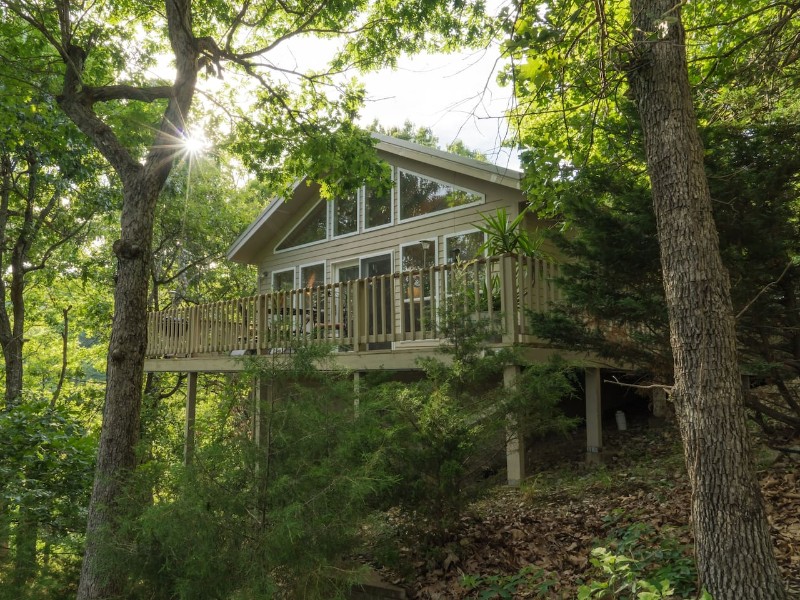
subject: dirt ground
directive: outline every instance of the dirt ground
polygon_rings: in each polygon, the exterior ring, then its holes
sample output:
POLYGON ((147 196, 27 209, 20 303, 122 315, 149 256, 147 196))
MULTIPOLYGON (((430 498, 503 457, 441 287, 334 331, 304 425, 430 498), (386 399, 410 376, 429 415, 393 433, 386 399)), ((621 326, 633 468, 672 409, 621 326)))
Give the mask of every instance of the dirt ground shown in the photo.
MULTIPOLYGON (((669 424, 654 428, 645 423, 632 423, 628 432, 606 431, 602 465, 589 467, 584 463, 582 432, 534 447, 530 458, 536 472, 518 490, 499 485, 469 509, 444 545, 433 549, 410 545, 400 548, 399 564, 405 565, 402 573, 377 565, 382 578, 406 589, 410 598, 429 599, 512 597, 521 598, 574 598, 579 585, 599 576, 589 560, 591 549, 624 532, 630 534, 633 523, 642 523, 652 540, 665 535, 678 542, 689 557, 692 543, 689 527, 690 493, 677 433, 669 424), (533 583, 519 585, 511 596, 491 595, 491 589, 513 589, 513 579, 526 567, 551 580, 545 592, 537 592, 533 583)), ((757 454, 758 473, 767 508, 778 559, 791 596, 800 599, 800 456, 783 454, 761 447, 757 454)), ((782 445, 800 447, 800 438, 782 440, 782 445)))

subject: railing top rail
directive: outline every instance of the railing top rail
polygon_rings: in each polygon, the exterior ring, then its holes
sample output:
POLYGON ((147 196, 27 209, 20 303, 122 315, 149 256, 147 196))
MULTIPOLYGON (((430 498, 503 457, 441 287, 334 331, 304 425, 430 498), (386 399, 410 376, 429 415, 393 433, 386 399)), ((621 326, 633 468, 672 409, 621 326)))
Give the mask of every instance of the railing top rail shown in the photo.
POLYGON ((316 294, 321 290, 326 292, 335 290, 347 285, 357 285, 362 282, 368 284, 379 280, 384 281, 388 278, 395 279, 422 274, 446 272, 450 271, 455 267, 471 267, 476 264, 481 265, 496 263, 507 257, 529 261, 538 261, 551 264, 551 260, 512 253, 506 253, 497 255, 482 257, 458 263, 449 263, 433 265, 429 267, 399 271, 387 274, 377 275, 350 280, 346 282, 333 282, 312 287, 259 293, 244 297, 240 297, 184 306, 174 306, 155 311, 150 311, 149 314, 167 314, 182 310, 207 306, 222 306, 236 303, 255 302, 262 299, 269 301, 276 299, 286 299, 299 294, 316 294))

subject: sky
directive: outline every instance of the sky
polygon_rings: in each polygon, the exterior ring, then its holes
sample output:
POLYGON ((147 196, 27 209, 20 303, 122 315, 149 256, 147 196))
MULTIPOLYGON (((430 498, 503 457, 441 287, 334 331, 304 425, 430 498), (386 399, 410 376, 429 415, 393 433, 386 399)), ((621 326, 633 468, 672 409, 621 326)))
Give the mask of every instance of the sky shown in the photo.
MULTIPOLYGON (((497 72, 503 65, 498 45, 493 43, 486 49, 447 54, 424 53, 400 58, 396 69, 385 69, 364 75, 350 70, 345 77, 354 77, 366 83, 367 101, 361 113, 361 123, 367 125, 376 119, 383 127, 402 126, 407 119, 417 127, 429 127, 443 147, 460 138, 467 147, 484 153, 490 161, 503 167, 519 169, 519 162, 516 152, 502 146, 510 136, 504 114, 511 104, 512 88, 501 88, 497 83, 497 72)), ((275 64, 300 71, 325 69, 327 62, 335 53, 341 41, 299 36, 285 42, 270 52, 269 57, 275 64)), ((505 0, 489 0, 489 10, 498 10, 505 0)))
POLYGON ((467 147, 482 151, 491 162, 505 167, 519 169, 519 161, 515 151, 503 147, 504 141, 510 137, 503 114, 511 102, 511 88, 501 88, 495 83, 500 59, 498 50, 494 47, 487 50, 466 52, 448 55, 419 55, 401 60, 396 70, 385 69, 362 77, 366 85, 368 100, 362 112, 362 121, 365 125, 376 119, 384 126, 402 126, 406 119, 418 126, 429 127, 443 147, 460 138, 467 147))
MULTIPOLYGON (((400 58, 396 69, 387 69, 365 74, 350 71, 345 74, 347 79, 354 77, 365 83, 367 99, 361 114, 361 123, 366 126, 376 120, 384 127, 402 126, 407 119, 417 127, 429 127, 443 148, 459 138, 468 148, 482 152, 489 161, 506 168, 519 169, 519 161, 515 150, 504 147, 510 136, 504 114, 511 104, 511 89, 497 85, 497 72, 503 65, 497 44, 486 49, 447 54, 424 53, 400 58)), ((340 42, 336 40, 297 36, 279 45, 267 55, 268 60, 286 69, 304 72, 324 70, 340 42)), ((166 54, 153 73, 169 81, 174 75, 172 57, 166 54)), ((214 78, 206 78, 201 85, 211 94, 222 83, 214 78)), ((503 0, 489 0, 496 5, 503 0)), ((287 84, 293 77, 286 75, 287 84)))

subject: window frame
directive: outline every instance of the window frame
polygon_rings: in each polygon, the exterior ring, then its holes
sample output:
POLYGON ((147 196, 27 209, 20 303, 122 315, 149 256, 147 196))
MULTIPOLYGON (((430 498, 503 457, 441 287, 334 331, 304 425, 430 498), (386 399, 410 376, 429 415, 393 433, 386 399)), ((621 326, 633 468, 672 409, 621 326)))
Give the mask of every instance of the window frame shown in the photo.
POLYGON ((342 283, 335 277, 340 269, 343 269, 355 267, 359 268, 359 276, 355 279, 360 279, 360 257, 351 257, 353 258, 338 260, 330 263, 331 283, 334 284, 342 283))
POLYGON ((290 290, 296 289, 297 281, 297 274, 295 266, 278 270, 273 270, 271 277, 271 289, 272 293, 280 292, 285 290, 280 290, 276 288, 275 282, 276 276, 285 273, 292 272, 292 286, 290 290))
POLYGON ((361 210, 361 216, 360 223, 363 232, 370 232, 393 226, 395 224, 396 202, 396 190, 399 179, 395 179, 395 175, 398 170, 395 166, 390 166, 392 173, 391 175, 392 185, 389 192, 389 210, 390 218, 388 223, 370 227, 367 226, 366 219, 367 214, 366 205, 366 196, 367 186, 363 185, 360 189, 360 197, 361 199, 359 207, 361 210))
POLYGON ((426 175, 408 169, 404 169, 397 167, 397 171, 396 184, 392 187, 397 189, 397 211, 398 223, 405 223, 427 218, 430 218, 435 215, 440 215, 467 208, 481 205, 486 203, 486 194, 433 177, 426 175), (411 217, 403 218, 402 213, 402 202, 401 173, 405 173, 431 181, 441 185, 449 186, 455 190, 463 191, 480 197, 479 199, 469 203, 424 214, 411 217))
POLYGON ((336 218, 336 203, 340 198, 335 198, 329 201, 329 207, 328 211, 329 217, 327 225, 328 240, 337 240, 357 235, 361 232, 361 200, 360 202, 361 190, 365 187, 364 186, 354 191, 356 212, 355 220, 356 222, 355 231, 338 235, 334 233, 334 225, 336 218))
POLYGON ((328 201, 320 198, 302 217, 294 227, 275 245, 273 253, 276 254, 293 251, 298 249, 305 248, 318 244, 323 243, 330 240, 330 234, 331 230, 330 217, 331 210, 328 201), (288 248, 278 249, 297 229, 305 220, 309 215, 317 209, 320 203, 326 203, 325 230, 325 238, 288 248))
MULTIPOLYGON (((404 273, 407 269, 404 267, 403 254, 405 248, 420 245, 424 241, 434 241, 433 260, 434 258, 432 266, 439 266, 439 236, 435 234, 432 238, 424 240, 418 240, 406 242, 399 245, 399 271, 404 273)), ((430 295, 425 296, 421 295, 419 300, 429 300, 436 294, 438 290, 431 286, 430 295)), ((403 300, 405 303, 409 301, 407 294, 403 293, 403 300)), ((423 266, 422 270, 430 267, 423 266)), ((419 301, 415 297, 414 301, 419 301)))
MULTIPOLYGON (((451 264, 450 255, 449 240, 458 236, 462 236, 470 234, 482 234, 484 244, 487 238, 486 233, 476 229, 467 230, 455 232, 443 235, 444 249, 444 253, 446 264, 451 264)), ((481 256, 481 257, 486 259, 487 255, 485 248, 481 256)), ((462 260, 461 262, 467 262, 462 260)))
POLYGON ((297 289, 302 290, 315 289, 313 288, 324 286, 327 284, 327 274, 326 261, 323 260, 300 264, 297 267, 297 289), (312 288, 306 288, 302 280, 303 276, 303 269, 305 268, 318 266, 322 265, 322 282, 314 285, 312 288))

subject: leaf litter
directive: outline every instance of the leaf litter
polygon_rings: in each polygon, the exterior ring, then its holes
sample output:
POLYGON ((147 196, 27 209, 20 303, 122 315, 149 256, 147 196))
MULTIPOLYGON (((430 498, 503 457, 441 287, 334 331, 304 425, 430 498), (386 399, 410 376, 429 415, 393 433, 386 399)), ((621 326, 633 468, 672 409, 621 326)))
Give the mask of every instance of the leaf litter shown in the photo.
MULTIPOLYGON (((596 576, 589 560, 591 550, 616 533, 641 522, 658 537, 662 533, 678 540, 690 555, 693 540, 689 528, 691 496, 676 429, 667 426, 655 429, 643 428, 620 432, 604 432, 606 444, 601 466, 585 466, 580 432, 570 439, 549 440, 532 450, 534 474, 518 489, 497 484, 485 497, 472 505, 439 548, 410 543, 401 546, 396 562, 403 570, 375 564, 382 578, 407 590, 408 597, 430 600, 503 597, 526 598, 575 598, 578 586, 596 576), (521 572, 532 572, 548 583, 538 590, 534 585, 520 585, 512 596, 482 594, 464 584, 470 580, 509 581, 521 572)), ((778 561, 791 598, 800 596, 800 463, 794 457, 763 449, 759 453, 758 472, 778 561)), ((402 517, 393 513, 388 521, 402 529, 402 517)), ((800 438, 784 440, 786 445, 800 445, 800 438)))

